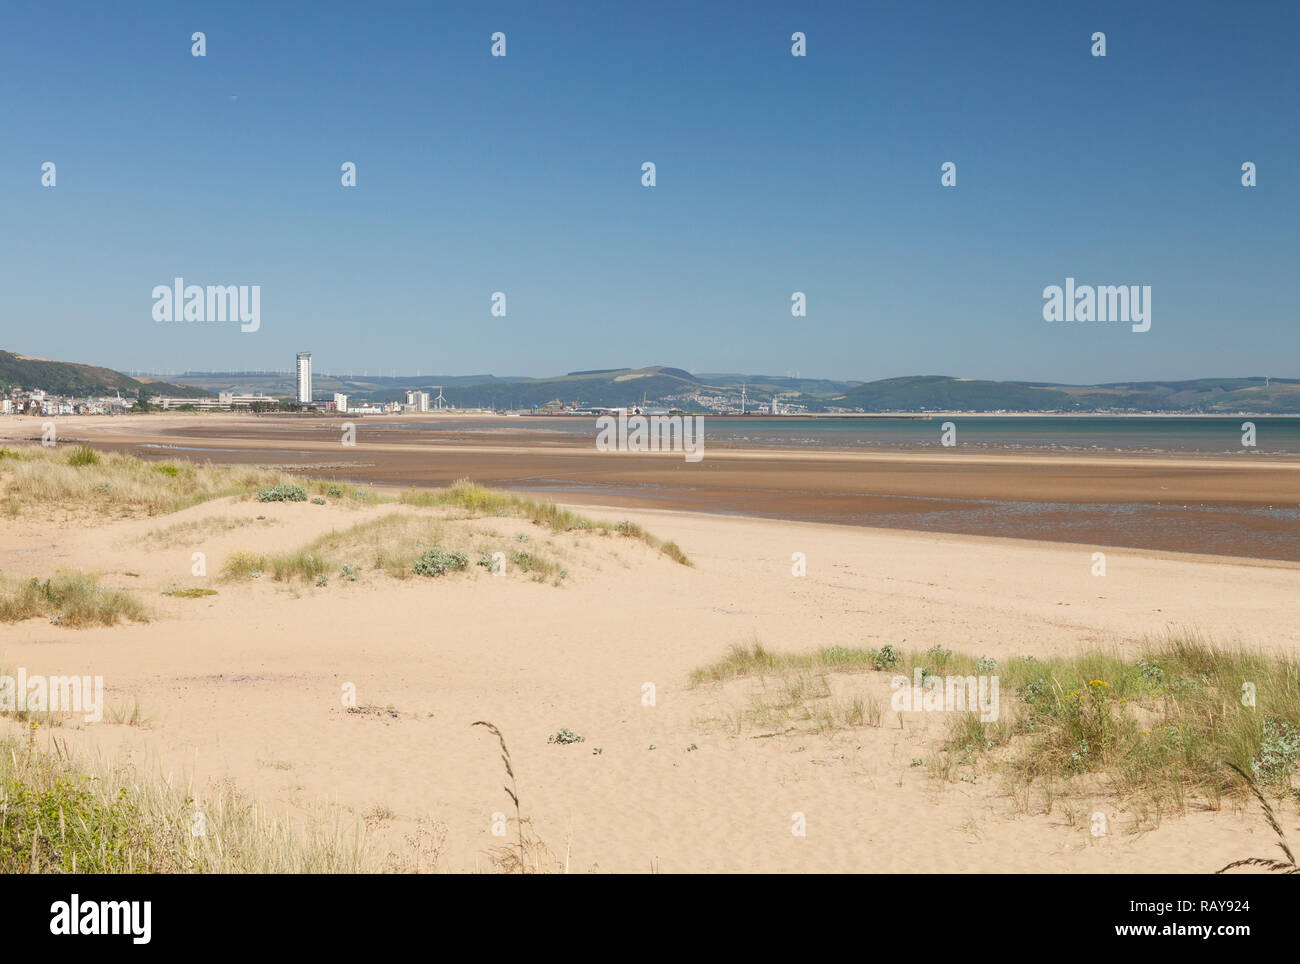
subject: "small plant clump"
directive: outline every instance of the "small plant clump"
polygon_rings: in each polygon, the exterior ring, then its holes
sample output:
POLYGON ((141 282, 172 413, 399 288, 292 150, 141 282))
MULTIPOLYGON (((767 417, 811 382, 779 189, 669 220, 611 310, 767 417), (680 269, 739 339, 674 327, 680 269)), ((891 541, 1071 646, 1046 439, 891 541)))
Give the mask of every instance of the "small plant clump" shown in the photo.
POLYGON ((1255 778, 1266 783, 1275 783, 1287 779, 1300 761, 1300 728, 1272 716, 1266 716, 1263 721, 1263 730, 1258 757, 1250 764, 1255 778))
POLYGON ((307 500, 306 490, 296 484, 281 483, 276 485, 258 490, 257 497, 259 502, 278 502, 283 501, 302 502, 307 500))
POLYGON ((91 447, 83 444, 76 447, 69 456, 67 460, 68 465, 76 467, 95 465, 99 464, 101 461, 99 454, 91 447))
POLYGON ((185 589, 176 589, 163 591, 163 595, 171 596, 177 598, 201 598, 218 594, 216 590, 205 588, 189 588, 185 589))
POLYGON ((317 505, 326 505, 326 500, 322 497, 317 496, 310 499, 311 503, 317 505))
POLYGON ((561 728, 547 739, 548 744, 568 745, 585 741, 585 737, 581 736, 574 731, 567 728, 561 728))
POLYGON ((416 574, 428 576, 440 576, 450 571, 457 571, 466 569, 468 565, 468 557, 464 552, 446 551, 440 548, 435 548, 425 552, 415 561, 413 569, 416 574))

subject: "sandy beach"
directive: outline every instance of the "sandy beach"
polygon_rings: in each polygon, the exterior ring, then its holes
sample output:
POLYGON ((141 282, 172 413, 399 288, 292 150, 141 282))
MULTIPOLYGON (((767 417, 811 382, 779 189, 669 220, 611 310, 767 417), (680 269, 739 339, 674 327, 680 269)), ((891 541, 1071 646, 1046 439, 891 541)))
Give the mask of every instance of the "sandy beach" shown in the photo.
MULTIPOLYGON (((736 452, 707 459, 711 513, 629 499, 583 507, 594 518, 631 521, 680 546, 694 565, 681 566, 636 541, 543 531, 523 519, 452 520, 506 547, 524 545, 562 561, 568 577, 558 586, 475 568, 443 579, 396 581, 375 573, 321 587, 192 576, 192 553, 202 551, 212 575, 236 552, 283 552, 385 513, 417 513, 413 507, 213 500, 165 516, 113 520, 24 514, 0 523, 0 572, 23 579, 66 569, 97 573, 105 586, 137 592, 156 612, 152 622, 73 630, 38 619, 0 625, 0 666, 104 675, 108 704, 138 703, 149 720, 143 725, 65 721, 57 735, 74 751, 210 787, 227 786, 303 820, 326 818, 358 823, 392 868, 440 870, 490 869, 495 815, 508 811, 496 741, 473 722, 491 720, 509 741, 524 818, 561 868, 574 872, 785 871, 1124 873, 1208 871, 1271 846, 1266 826, 1238 801, 1159 815, 1098 785, 1053 798, 1037 790, 1021 796, 978 765, 947 781, 916 765, 942 741, 943 713, 886 713, 877 726, 767 733, 743 722, 743 707, 767 684, 750 678, 692 686, 690 672, 753 640, 787 653, 830 647, 948 648, 971 656, 1047 658, 1101 646, 1136 655, 1146 638, 1188 627, 1219 643, 1294 654, 1300 643, 1300 565, 1285 561, 765 518, 782 507, 753 493, 785 470, 801 489, 832 491, 855 472, 952 497, 983 483, 1004 497, 1008 478, 1022 478, 1021 498, 1072 477, 1081 486, 1164 484, 1181 496, 1279 502, 1296 470, 1290 465, 1059 460, 1028 466, 994 460, 831 456, 774 469, 775 455, 736 452), (743 516, 721 514, 728 490, 762 507, 743 516), (218 594, 192 600, 161 594, 176 588, 212 586, 218 594), (563 727, 584 736, 571 746, 546 742, 563 727), (339 692, 353 683, 362 713, 344 708, 339 692), (1106 813, 1111 832, 1090 834, 1090 814, 1106 813), (1093 551, 1106 552, 1107 574, 1093 575, 1093 551), (796 552, 806 558, 806 575, 791 574, 796 552), (807 836, 791 833, 801 814, 807 836)), ((297 427, 243 434, 243 422, 160 417, 136 420, 60 420, 61 436, 129 450, 164 438, 208 447, 216 461, 274 461, 288 441, 304 453, 301 472, 406 485, 411 476, 509 483, 481 469, 497 458, 583 475, 591 454, 426 446, 341 449, 297 427)), ((830 674, 834 693, 888 699, 886 676, 830 674)), ((671 476, 694 468, 664 458, 652 470, 671 476)), ((6 440, 26 438, 33 427, 5 421, 6 440)))

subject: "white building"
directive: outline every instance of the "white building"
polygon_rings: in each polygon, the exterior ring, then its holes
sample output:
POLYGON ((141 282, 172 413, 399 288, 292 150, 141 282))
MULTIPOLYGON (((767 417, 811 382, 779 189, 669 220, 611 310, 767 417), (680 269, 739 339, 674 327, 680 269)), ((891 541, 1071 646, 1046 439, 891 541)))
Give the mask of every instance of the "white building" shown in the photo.
POLYGON ((334 403, 336 411, 344 413, 348 412, 348 395, 343 393, 333 393, 334 403))
POLYGON ((311 361, 311 352, 299 352, 296 356, 297 375, 296 390, 296 399, 299 404, 310 404, 312 400, 311 361))

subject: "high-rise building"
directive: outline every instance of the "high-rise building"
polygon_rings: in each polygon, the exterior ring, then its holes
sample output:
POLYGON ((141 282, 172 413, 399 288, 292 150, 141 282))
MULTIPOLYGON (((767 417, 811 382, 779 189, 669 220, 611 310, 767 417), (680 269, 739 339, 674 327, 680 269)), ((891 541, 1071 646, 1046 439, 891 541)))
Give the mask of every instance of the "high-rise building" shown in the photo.
POLYGON ((312 402, 311 361, 311 352, 299 352, 296 356, 297 375, 296 390, 297 403, 308 404, 312 402))

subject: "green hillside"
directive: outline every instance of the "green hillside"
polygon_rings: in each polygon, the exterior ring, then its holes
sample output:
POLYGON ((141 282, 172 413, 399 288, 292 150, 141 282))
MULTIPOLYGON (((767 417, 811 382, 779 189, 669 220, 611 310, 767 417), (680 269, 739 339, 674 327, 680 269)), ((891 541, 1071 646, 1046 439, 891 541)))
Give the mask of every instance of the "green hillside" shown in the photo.
POLYGON ((14 389, 41 390, 54 395, 85 396, 112 395, 119 392, 125 397, 135 397, 142 388, 149 394, 159 394, 189 397, 204 397, 210 393, 198 388, 175 385, 149 379, 135 379, 111 369, 85 364, 53 361, 28 357, 0 350, 0 391, 8 392, 14 389))

